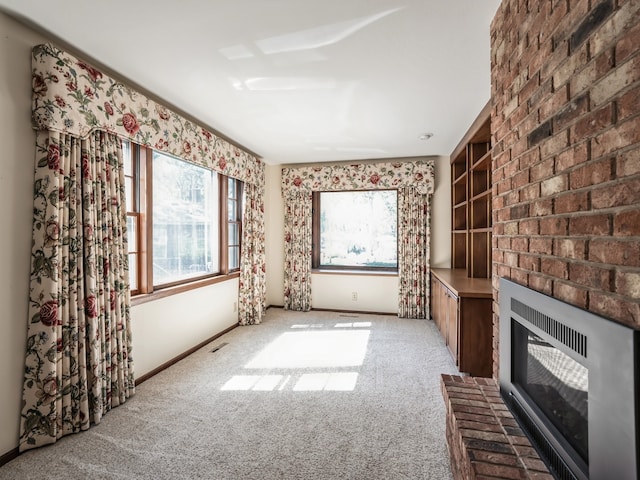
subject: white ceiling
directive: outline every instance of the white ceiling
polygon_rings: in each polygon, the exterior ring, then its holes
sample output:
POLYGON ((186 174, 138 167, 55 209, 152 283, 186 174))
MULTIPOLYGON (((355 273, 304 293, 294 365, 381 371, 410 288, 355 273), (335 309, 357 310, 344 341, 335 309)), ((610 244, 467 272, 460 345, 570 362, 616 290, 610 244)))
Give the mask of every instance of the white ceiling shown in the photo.
POLYGON ((70 0, 0 0, 0 9, 45 30, 133 82, 185 112, 273 164, 313 162, 450 154, 490 96, 489 26, 500 0, 173 0, 110 0, 106 1, 70 0), (434 133, 429 141, 419 140, 421 133, 434 133))

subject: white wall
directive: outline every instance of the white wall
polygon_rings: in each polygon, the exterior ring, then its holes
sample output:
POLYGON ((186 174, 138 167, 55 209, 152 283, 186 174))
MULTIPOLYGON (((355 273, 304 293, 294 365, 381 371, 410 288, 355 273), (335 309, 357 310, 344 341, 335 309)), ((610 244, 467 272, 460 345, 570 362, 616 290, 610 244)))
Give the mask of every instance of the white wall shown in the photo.
POLYGON ((435 157, 435 189, 432 199, 431 222, 432 226, 431 231, 431 267, 436 268, 450 268, 451 264, 451 182, 450 157, 446 156, 435 157))
MULTIPOLYGON (((0 146, 0 223, 3 232, 0 236, 0 330, 0 456, 18 447, 18 443, 29 295, 29 275, 33 198, 33 180, 35 149, 35 134, 31 127, 31 47, 49 40, 0 12, 0 146)), ((234 307, 238 297, 238 279, 228 281, 132 307, 133 355, 137 377, 143 375, 214 335, 238 322, 234 307)))
POLYGON ((234 306, 238 298, 238 278, 231 280, 138 305, 132 308, 133 355, 136 377, 140 377, 216 334, 237 323, 238 319, 234 306))
POLYGON ((282 306, 284 302, 283 288, 284 282, 284 202, 281 192, 281 165, 266 165, 265 175, 266 179, 265 210, 265 243, 266 265, 266 305, 282 306))
MULTIPOLYGON (((398 278, 393 276, 384 276, 312 274, 312 308, 319 308, 392 313, 397 313, 398 278), (358 301, 352 301, 352 292, 358 292, 358 301)), ((267 197, 265 202, 266 220, 267 290, 267 304, 282 306, 284 301, 283 295, 284 229, 284 203, 281 192, 281 173, 282 165, 267 165, 266 174, 267 197)), ((431 263, 433 267, 448 268, 450 264, 451 219, 450 215, 450 171, 449 156, 434 157, 435 163, 436 183, 432 202, 431 263)))
POLYGON ((312 274, 311 282, 312 290, 312 307, 320 309, 333 309, 396 314, 398 310, 398 293, 399 287, 397 275, 363 275, 329 274, 324 273, 320 274, 312 274), (356 301, 352 297, 352 293, 356 293, 356 301))

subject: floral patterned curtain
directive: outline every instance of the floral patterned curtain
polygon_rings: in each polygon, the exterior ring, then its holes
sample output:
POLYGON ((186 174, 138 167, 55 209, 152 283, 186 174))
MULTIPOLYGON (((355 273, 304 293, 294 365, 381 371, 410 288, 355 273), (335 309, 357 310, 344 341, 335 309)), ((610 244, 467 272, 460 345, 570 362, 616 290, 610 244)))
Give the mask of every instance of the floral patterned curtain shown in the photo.
POLYGON ((63 435, 88 429, 90 425, 99 423, 103 414, 123 402, 135 392, 131 346, 125 195, 121 142, 116 136, 96 131, 85 140, 57 132, 37 132, 32 255, 28 335, 22 410, 20 451, 54 442, 63 435))
POLYGON ((53 442, 65 434, 87 429, 100 421, 103 414, 123 402, 134 393, 134 375, 131 350, 129 281, 121 137, 175 155, 183 159, 243 181, 248 195, 241 267, 240 298, 241 324, 259 323, 265 306, 264 243, 264 162, 80 60, 50 44, 42 44, 32 49, 32 122, 37 135, 32 260, 28 335, 21 421, 20 449, 24 450, 53 442))
POLYGON ((429 318, 429 296, 430 220, 429 195, 420 193, 415 187, 405 187, 398 190, 399 229, 398 248, 399 296, 398 317, 403 318, 429 318))
POLYGON ((245 198, 243 203, 244 209, 243 214, 240 271, 239 304, 239 321, 240 325, 260 324, 266 309, 265 254, 264 207, 264 196, 261 186, 252 184, 244 184, 244 191, 245 198))
POLYGON ((341 164, 313 167, 282 168, 282 189, 285 200, 285 308, 299 310, 309 310, 311 306, 311 257, 312 253, 311 226, 312 222, 311 201, 313 191, 327 191, 397 189, 399 198, 399 269, 399 316, 403 318, 428 318, 429 274, 429 250, 430 240, 429 205, 435 182, 435 171, 433 158, 402 162, 398 161, 354 164, 341 164))
POLYGON ((172 154, 182 159, 244 182, 251 208, 245 212, 248 225, 243 232, 241 260, 241 277, 239 293, 239 323, 244 324, 259 323, 266 302, 264 240, 264 162, 205 128, 191 121, 51 44, 42 44, 33 48, 32 101, 32 120, 36 130, 55 131, 70 134, 82 139, 94 131, 112 132, 139 144, 172 154))
POLYGON ((309 311, 311 307, 311 263, 312 241, 312 192, 308 191, 291 192, 285 201, 285 261, 284 284, 284 306, 285 310, 309 311))

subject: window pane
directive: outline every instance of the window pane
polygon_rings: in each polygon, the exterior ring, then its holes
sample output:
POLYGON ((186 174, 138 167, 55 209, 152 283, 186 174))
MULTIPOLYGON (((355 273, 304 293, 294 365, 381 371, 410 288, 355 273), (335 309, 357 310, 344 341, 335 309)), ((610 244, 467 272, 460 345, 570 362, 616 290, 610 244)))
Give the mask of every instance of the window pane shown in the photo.
POLYGON ((228 197, 231 198, 236 198, 236 180, 232 178, 228 178, 228 197))
POLYGON ((131 145, 129 141, 123 141, 122 144, 123 154, 124 168, 124 172, 126 176, 132 176, 133 174, 132 156, 131 151, 131 145))
POLYGON ((134 253, 130 253, 128 257, 129 265, 130 290, 138 290, 137 277, 138 279, 137 272, 137 261, 138 255, 134 253))
POLYGON ((227 203, 228 203, 228 216, 229 220, 237 220, 236 213, 236 205, 237 205, 236 201, 229 199, 227 203))
POLYGON ((238 224, 232 223, 231 222, 228 226, 228 244, 231 245, 239 245, 239 231, 238 224))
POLYGON ((127 216, 127 226, 128 248, 129 252, 135 252, 138 250, 137 245, 137 216, 127 216))
POLYGON ((239 264, 240 248, 239 246, 235 246, 233 247, 229 247, 229 261, 228 259, 229 266, 229 270, 231 270, 239 268, 239 264))
POLYGON ((218 272, 218 248, 217 175, 209 170, 154 151, 153 162, 153 265, 154 286, 218 272))
POLYGON ((130 212, 130 211, 134 211, 133 192, 133 178, 129 177, 125 177, 126 210, 130 212))
POLYGON ((320 265, 337 266, 397 268, 397 192, 389 190, 379 190, 375 191, 345 192, 321 192, 320 197, 320 265))

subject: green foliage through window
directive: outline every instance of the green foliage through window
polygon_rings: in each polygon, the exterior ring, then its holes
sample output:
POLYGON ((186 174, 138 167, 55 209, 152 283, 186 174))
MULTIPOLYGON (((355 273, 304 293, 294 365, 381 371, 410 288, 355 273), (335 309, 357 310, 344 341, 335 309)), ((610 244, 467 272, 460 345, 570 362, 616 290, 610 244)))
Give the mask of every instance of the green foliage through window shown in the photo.
POLYGON ((373 191, 320 192, 320 267, 340 267, 397 269, 397 190, 371 190, 373 191))

